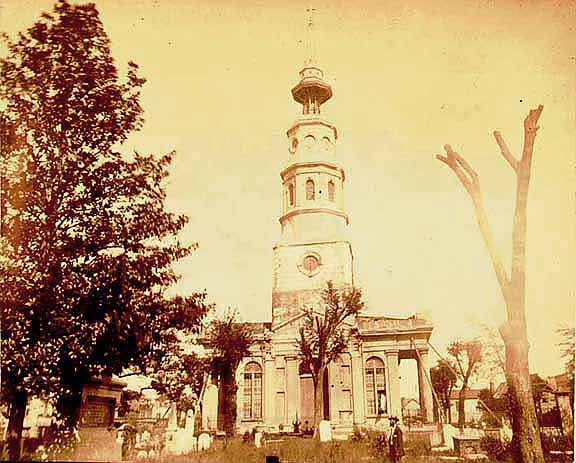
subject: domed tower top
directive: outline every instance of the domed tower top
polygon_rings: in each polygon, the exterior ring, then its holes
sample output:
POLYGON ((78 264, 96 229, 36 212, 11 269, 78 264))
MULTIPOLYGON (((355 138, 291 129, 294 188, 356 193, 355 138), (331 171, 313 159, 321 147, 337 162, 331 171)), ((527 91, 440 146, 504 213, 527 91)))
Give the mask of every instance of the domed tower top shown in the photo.
POLYGON ((323 71, 315 65, 313 30, 314 25, 312 15, 315 9, 307 9, 309 16, 308 21, 307 56, 304 67, 299 73, 301 81, 292 89, 292 95, 295 101, 303 105, 302 114, 306 115, 311 114, 320 114, 321 105, 332 97, 332 89, 330 85, 324 81, 323 71))

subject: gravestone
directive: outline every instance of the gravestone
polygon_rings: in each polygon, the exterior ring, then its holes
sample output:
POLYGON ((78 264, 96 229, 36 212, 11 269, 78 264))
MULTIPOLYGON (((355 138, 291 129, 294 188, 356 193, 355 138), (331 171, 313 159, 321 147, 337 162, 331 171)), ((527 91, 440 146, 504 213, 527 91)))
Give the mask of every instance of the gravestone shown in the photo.
POLYGON ((78 428, 79 441, 76 447, 74 457, 75 461, 99 461, 122 460, 122 445, 117 439, 117 432, 113 425, 116 405, 120 400, 122 390, 127 384, 108 377, 92 378, 91 382, 83 386, 81 407, 78 428))
POLYGON ((211 442, 211 436, 207 433, 201 433, 198 438, 197 445, 198 451, 206 450, 210 448, 211 442))
POLYGON ((214 384, 210 384, 206 389, 204 393, 203 401, 202 414, 202 425, 203 429, 209 430, 213 431, 217 429, 218 407, 218 387, 214 384))
POLYGON ((254 437, 254 441, 256 448, 260 448, 262 447, 262 443, 263 433, 260 431, 256 431, 254 437))
POLYGON ((332 439, 332 435, 330 421, 326 420, 321 420, 319 426, 319 433, 320 441, 323 442, 331 441, 332 439))

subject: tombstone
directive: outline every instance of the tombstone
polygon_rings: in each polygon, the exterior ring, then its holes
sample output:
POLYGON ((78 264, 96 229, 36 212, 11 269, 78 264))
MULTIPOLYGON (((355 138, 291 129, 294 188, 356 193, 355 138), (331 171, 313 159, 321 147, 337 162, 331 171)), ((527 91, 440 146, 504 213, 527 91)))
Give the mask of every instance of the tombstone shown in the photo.
POLYGON ((188 409, 186 413, 185 430, 193 436, 194 435, 195 425, 195 417, 194 410, 192 409, 188 409))
POLYGON ((208 450, 210 448, 211 442, 211 436, 207 433, 203 433, 198 436, 197 445, 198 451, 208 450))
POLYGON ((195 422, 194 410, 192 409, 187 410, 185 419, 184 428, 179 428, 176 424, 176 408, 174 405, 172 414, 169 420, 169 425, 166 430, 166 449, 167 453, 175 455, 182 455, 197 450, 197 440, 194 436, 195 428, 195 422))
POLYGON ((326 420, 321 420, 319 426, 319 433, 320 441, 323 442, 327 442, 332 440, 332 437, 330 421, 326 420))
POLYGON ((127 385, 123 382, 115 380, 110 377, 92 378, 91 382, 83 386, 78 429, 79 441, 74 454, 74 461, 99 461, 122 460, 122 444, 117 441, 117 432, 113 426, 116 403, 119 403, 122 389, 127 385))
POLYGON ((254 435, 254 441, 256 448, 261 448, 262 446, 262 442, 263 434, 261 431, 257 431, 254 435))
POLYGON ((202 404, 202 428, 209 430, 217 430, 218 404, 218 387, 214 384, 209 384, 204 393, 202 404))

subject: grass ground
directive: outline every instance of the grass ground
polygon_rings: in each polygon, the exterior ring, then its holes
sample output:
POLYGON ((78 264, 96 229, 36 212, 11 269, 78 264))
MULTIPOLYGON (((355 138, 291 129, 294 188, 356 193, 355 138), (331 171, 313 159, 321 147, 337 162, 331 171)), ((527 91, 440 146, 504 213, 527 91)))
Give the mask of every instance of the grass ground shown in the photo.
MULTIPOLYGON (((389 461, 386 456, 376 455, 372 447, 367 442, 355 442, 347 441, 324 443, 311 439, 295 439, 287 440, 281 443, 271 444, 264 448, 257 448, 252 444, 243 443, 240 439, 231 439, 226 445, 216 446, 208 451, 186 455, 163 458, 161 463, 264 463, 266 455, 278 455, 281 462, 298 463, 377 463, 389 461)), ((403 459, 403 463, 446 463, 437 457, 431 456, 414 456, 408 455, 403 459)))

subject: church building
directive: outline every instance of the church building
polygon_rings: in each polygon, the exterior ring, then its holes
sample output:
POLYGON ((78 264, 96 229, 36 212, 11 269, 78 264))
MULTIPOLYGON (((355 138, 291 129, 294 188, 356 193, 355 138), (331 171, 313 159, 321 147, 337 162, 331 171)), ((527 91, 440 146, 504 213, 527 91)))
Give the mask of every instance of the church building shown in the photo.
MULTIPOLYGON (((313 423, 314 395, 311 375, 303 368, 296 343, 299 326, 308 310, 322 312, 322 292, 330 279, 336 288, 356 286, 353 248, 348 236, 349 219, 345 208, 346 174, 345 165, 337 155, 338 132, 336 127, 322 115, 322 105, 333 96, 332 88, 324 79, 323 71, 309 59, 299 74, 300 80, 292 90, 292 97, 301 107, 301 114, 287 131, 287 150, 286 161, 280 173, 282 188, 279 241, 273 246, 273 278, 271 322, 251 324, 257 340, 251 349, 251 355, 243 359, 237 371, 237 430, 241 433, 255 428, 290 431, 297 422, 301 427, 313 423)), ((393 415, 402 418, 399 372, 399 362, 404 359, 415 359, 418 371, 421 418, 423 423, 431 423, 433 419, 433 404, 428 361, 428 341, 433 329, 431 322, 420 316, 397 318, 361 314, 348 322, 352 335, 348 348, 337 361, 329 365, 324 384, 324 418, 330 421, 334 431, 350 432, 355 425, 368 427, 387 422, 387 417, 393 415)))

